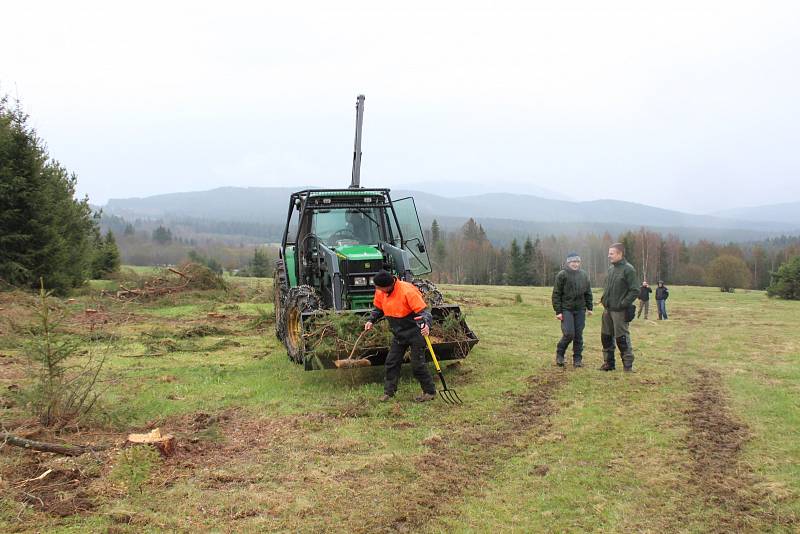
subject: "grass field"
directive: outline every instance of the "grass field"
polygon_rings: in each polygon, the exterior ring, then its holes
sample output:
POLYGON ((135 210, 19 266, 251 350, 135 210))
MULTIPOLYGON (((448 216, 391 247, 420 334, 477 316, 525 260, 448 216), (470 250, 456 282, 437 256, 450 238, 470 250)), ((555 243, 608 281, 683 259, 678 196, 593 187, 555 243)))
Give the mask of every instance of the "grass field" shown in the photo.
MULTIPOLYGON (((235 291, 180 294, 149 303, 121 303, 88 294, 66 305, 75 315, 64 327, 90 350, 109 355, 103 385, 108 388, 96 423, 55 436, 37 429, 15 392, 26 385, 22 356, 7 335, 0 342, 0 396, 3 426, 34 438, 118 445, 108 451, 66 460, 7 446, 0 449, 0 532, 284 531, 289 532, 797 532, 800 522, 800 302, 769 301, 761 291, 726 293, 707 288, 670 287, 669 321, 635 320, 632 326, 636 373, 600 373, 599 314, 587 319, 585 369, 558 369, 553 364, 559 329, 550 307, 548 288, 444 286, 445 296, 461 305, 481 341, 465 360, 444 368, 449 383, 466 402, 456 408, 437 401, 421 405, 410 401, 419 389, 406 368, 395 403, 377 403, 382 390, 382 368, 307 372, 289 362, 268 318, 271 307, 260 291, 271 283, 261 279, 235 291), (167 459, 138 458, 119 448, 128 433, 157 427, 178 437, 178 453, 167 459), (125 483, 124 466, 146 478, 140 490, 129 491, 125 483), (83 316, 86 307, 97 308, 105 323, 83 316)), ((21 321, 25 315, 9 297, 0 302, 0 314, 21 321)))

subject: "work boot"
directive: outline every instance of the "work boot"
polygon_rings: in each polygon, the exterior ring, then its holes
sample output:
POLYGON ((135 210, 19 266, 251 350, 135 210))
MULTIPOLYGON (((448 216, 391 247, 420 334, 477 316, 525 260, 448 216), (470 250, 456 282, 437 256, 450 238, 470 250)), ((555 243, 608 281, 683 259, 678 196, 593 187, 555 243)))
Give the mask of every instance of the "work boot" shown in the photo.
POLYGON ((575 360, 573 363, 573 367, 575 368, 579 368, 583 367, 582 361, 580 360, 575 360))
POLYGON ((557 351, 556 354, 556 365, 560 367, 564 367, 564 353, 557 351))
POLYGON ((582 354, 574 354, 573 357, 573 367, 577 368, 582 367, 583 367, 582 360, 582 354))
POLYGON ((387 394, 383 394, 378 400, 381 402, 386 402, 392 399, 393 399, 394 395, 387 394))
POLYGON ((623 370, 625 372, 634 372, 632 366, 630 367, 624 367, 623 370))
POLYGON ((603 353, 604 361, 603 365, 598 370, 605 371, 615 371, 615 355, 613 351, 604 351, 603 353))
POLYGON ((437 397, 435 393, 428 393, 424 392, 413 399, 417 402, 425 402, 433 400, 437 397))

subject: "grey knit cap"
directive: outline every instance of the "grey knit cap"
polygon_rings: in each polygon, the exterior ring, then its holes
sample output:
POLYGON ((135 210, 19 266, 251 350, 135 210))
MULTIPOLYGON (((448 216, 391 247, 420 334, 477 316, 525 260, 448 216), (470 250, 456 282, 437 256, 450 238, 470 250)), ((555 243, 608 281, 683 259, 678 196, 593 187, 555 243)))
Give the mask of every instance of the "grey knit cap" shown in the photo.
POLYGON ((571 261, 576 261, 580 262, 581 258, 578 254, 574 252, 570 252, 569 254, 568 252, 566 259, 566 263, 573 262, 571 261))

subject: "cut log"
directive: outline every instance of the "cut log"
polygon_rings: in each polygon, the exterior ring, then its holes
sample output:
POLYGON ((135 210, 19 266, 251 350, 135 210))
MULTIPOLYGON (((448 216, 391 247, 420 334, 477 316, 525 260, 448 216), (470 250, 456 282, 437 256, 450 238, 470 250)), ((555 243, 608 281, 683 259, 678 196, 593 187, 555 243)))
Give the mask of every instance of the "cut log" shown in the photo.
POLYGON ((365 358, 358 359, 348 359, 334 360, 334 364, 336 368, 349 368, 366 367, 371 366, 371 361, 365 358))
POLYGON ((110 448, 105 446, 95 447, 81 446, 65 444, 59 444, 36 441, 18 437, 6 432, 0 432, 0 444, 7 444, 41 452, 48 452, 70 456, 79 456, 88 452, 94 452, 110 448))
POLYGON ((146 444, 154 446, 163 456, 171 456, 175 451, 175 437, 169 434, 162 434, 159 428, 156 428, 148 433, 142 434, 130 434, 127 439, 127 444, 146 444))

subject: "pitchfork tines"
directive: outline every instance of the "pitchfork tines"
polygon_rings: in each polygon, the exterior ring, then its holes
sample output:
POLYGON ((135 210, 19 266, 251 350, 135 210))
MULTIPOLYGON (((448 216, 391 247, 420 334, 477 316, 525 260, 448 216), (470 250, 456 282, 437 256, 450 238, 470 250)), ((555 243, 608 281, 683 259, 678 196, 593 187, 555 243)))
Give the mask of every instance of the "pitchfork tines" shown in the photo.
POLYGON ((441 381, 443 389, 439 390, 439 394, 443 401, 450 404, 463 404, 463 402, 460 398, 455 390, 448 388, 442 371, 430 340, 428 336, 424 336, 427 346, 433 361, 438 375, 441 381))

